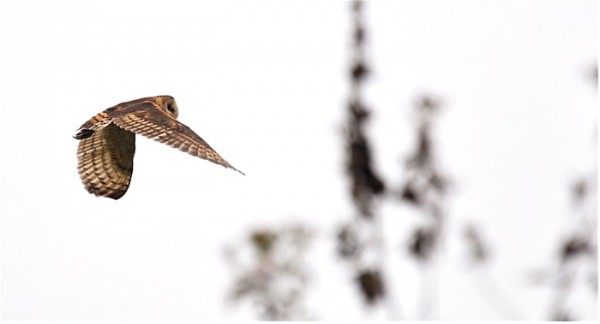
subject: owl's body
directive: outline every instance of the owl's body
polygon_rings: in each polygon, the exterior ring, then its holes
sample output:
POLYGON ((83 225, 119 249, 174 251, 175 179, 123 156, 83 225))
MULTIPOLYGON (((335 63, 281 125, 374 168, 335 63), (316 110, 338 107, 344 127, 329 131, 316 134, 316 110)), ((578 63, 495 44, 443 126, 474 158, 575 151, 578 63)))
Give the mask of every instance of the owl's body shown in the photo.
POLYGON ((96 115, 82 125, 74 137, 80 141, 77 152, 79 173, 86 190, 98 196, 103 196, 118 199, 124 195, 129 186, 133 170, 133 159, 135 151, 135 134, 139 134, 179 149, 190 154, 238 171, 226 161, 199 136, 189 128, 176 120, 178 111, 175 101, 171 96, 158 96, 139 99, 119 104, 96 115))

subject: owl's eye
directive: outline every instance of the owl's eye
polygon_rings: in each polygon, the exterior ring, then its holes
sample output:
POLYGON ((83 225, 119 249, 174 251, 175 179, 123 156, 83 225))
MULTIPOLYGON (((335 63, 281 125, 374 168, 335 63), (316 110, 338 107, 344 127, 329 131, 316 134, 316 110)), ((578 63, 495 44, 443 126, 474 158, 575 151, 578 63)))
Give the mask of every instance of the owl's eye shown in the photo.
POLYGON ((168 105, 167 107, 168 111, 174 114, 175 113, 175 109, 172 105, 168 105))

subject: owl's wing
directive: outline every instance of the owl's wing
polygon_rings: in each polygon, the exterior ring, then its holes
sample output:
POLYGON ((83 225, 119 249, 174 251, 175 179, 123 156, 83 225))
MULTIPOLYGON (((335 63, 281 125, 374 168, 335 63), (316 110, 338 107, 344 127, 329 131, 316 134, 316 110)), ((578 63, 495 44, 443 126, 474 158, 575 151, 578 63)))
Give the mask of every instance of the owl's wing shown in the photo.
POLYGON ((135 135, 110 123, 105 126, 97 129, 88 137, 80 140, 77 152, 78 160, 78 170, 82 181, 87 191, 96 195, 109 197, 117 200, 125 194, 129 186, 133 170, 133 159, 135 151, 135 135))
POLYGON ((118 117, 112 121, 115 125, 127 131, 141 135, 168 145, 190 154, 234 170, 243 173, 232 166, 213 149, 198 135, 185 125, 165 113, 151 103, 147 103, 143 108, 118 117))

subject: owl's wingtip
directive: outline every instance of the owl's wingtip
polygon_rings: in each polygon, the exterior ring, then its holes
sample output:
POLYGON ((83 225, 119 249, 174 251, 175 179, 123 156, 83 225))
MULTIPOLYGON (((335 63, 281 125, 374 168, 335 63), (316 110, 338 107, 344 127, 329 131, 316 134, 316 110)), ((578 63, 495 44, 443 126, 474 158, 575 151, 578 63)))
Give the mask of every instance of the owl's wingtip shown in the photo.
POLYGON ((220 164, 226 168, 228 168, 238 172, 239 173, 244 176, 246 176, 246 174, 233 166, 230 164, 226 162, 224 163, 220 164))
POLYGON ((245 173, 230 165, 227 165, 226 168, 228 168, 238 172, 239 173, 244 176, 246 176, 246 174, 245 173))

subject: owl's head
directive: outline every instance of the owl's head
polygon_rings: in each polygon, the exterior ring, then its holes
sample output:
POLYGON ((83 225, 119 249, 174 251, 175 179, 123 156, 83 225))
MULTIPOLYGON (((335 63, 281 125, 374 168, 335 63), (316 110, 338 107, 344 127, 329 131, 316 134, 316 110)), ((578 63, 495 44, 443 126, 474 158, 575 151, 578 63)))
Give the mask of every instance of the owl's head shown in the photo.
POLYGON ((161 107, 165 113, 173 117, 173 118, 177 118, 178 116, 178 108, 175 101, 173 97, 169 96, 164 96, 163 98, 163 102, 161 106, 161 107))

